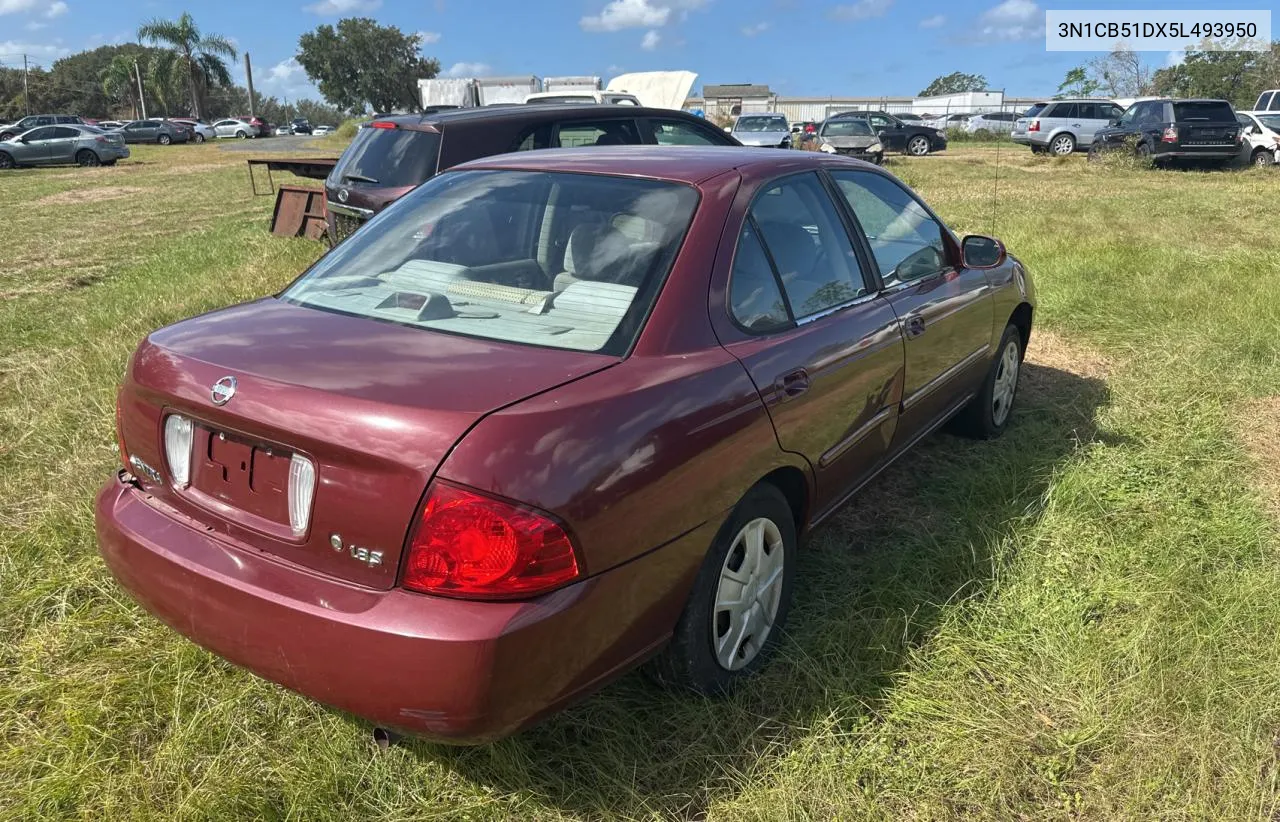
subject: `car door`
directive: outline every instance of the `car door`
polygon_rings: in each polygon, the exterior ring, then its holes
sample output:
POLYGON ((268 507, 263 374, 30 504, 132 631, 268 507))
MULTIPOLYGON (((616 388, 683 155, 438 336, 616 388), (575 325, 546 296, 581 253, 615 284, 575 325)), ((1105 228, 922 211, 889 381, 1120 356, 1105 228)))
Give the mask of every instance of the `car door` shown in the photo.
POLYGON ((55 135, 55 126, 44 126, 29 130, 20 137, 20 141, 11 153, 18 164, 29 165, 41 165, 50 163, 50 145, 55 135))
POLYGON ((598 118, 586 120, 573 120, 558 123, 552 138, 553 147, 574 147, 620 145, 638 145, 643 143, 636 120, 628 117, 598 118))
POLYGON ((868 247, 882 284, 882 293, 901 324, 905 347, 905 374, 897 436, 903 444, 928 431, 976 391, 990 363, 993 321, 992 290, 983 271, 966 269, 960 263, 958 246, 945 228, 912 193, 888 175, 866 171, 833 169, 830 173, 868 247))
POLYGON ((886 116, 878 114, 871 114, 868 119, 873 132, 877 134, 884 132, 881 140, 887 150, 904 151, 906 146, 907 136, 906 128, 899 122, 886 116))
POLYGON ((49 163, 64 164, 74 162, 74 158, 81 135, 78 129, 65 126, 54 126, 53 131, 53 136, 49 143, 49 163))
POLYGON ((881 462, 893 437, 904 363, 902 338, 892 308, 878 293, 827 186, 816 172, 805 172, 766 182, 758 188, 737 231, 726 301, 734 339, 725 340, 725 347, 743 364, 760 392, 782 448, 803 455, 813 467, 816 483, 814 510, 819 513, 843 501, 881 462))
POLYGON ((1137 133, 1137 119, 1146 103, 1138 102, 1130 106, 1120 117, 1116 126, 1107 128, 1095 134, 1095 138, 1100 144, 1102 148, 1109 150, 1119 150, 1125 148, 1128 140, 1134 139, 1137 133))
POLYGON ((1102 104, 1095 102, 1080 102, 1076 104, 1077 118, 1074 126, 1078 146, 1087 146, 1091 144, 1097 131, 1107 125, 1107 119, 1104 115, 1102 104))

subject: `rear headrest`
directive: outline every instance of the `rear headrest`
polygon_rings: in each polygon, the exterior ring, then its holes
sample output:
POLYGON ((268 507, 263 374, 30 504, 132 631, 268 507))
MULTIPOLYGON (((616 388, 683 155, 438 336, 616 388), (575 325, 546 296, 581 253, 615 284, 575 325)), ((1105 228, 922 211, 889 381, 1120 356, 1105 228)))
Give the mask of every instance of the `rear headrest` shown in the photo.
POLYGON ((817 248, 814 238, 801 226, 794 223, 777 221, 766 221, 759 223, 759 229, 768 248, 782 276, 801 274, 808 275, 817 259, 817 248))
POLYGON ((564 263, 565 271, 581 280, 608 281, 615 282, 625 280, 630 271, 631 255, 630 243, 622 232, 610 225, 585 224, 576 227, 570 235, 564 263))

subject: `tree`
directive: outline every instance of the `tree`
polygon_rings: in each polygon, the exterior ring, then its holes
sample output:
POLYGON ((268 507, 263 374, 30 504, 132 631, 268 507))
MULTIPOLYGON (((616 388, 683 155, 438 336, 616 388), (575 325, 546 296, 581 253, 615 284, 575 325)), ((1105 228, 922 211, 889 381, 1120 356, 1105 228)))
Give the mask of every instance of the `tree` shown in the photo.
POLYGON ((1141 56, 1120 44, 1108 55, 1091 59, 1087 64, 1089 76, 1095 85, 1094 91, 1102 90, 1112 97, 1134 97, 1147 94, 1151 91, 1152 72, 1143 62, 1141 56))
POLYGON ((140 116, 138 101, 134 58, 124 54, 115 55, 106 68, 101 71, 100 76, 103 91, 109 100, 118 104, 128 105, 134 119, 140 116))
POLYGON ((347 18, 339 21, 336 28, 326 24, 300 37, 297 59, 327 101, 341 109, 363 114, 370 107, 375 111, 420 110, 417 80, 435 77, 439 70, 439 61, 421 56, 421 35, 402 33, 396 26, 380 26, 370 18, 347 18))
POLYGON ((175 22, 157 18, 141 26, 138 31, 139 39, 169 46, 175 58, 165 63, 153 62, 153 68, 164 70, 161 76, 166 80, 172 80, 179 70, 185 77, 195 116, 202 119, 205 92, 212 85, 231 85, 230 73, 222 58, 236 59, 237 51, 227 39, 219 35, 202 35, 190 13, 184 12, 175 22))
POLYGON ((952 74, 941 76, 933 80, 918 96, 925 97, 970 92, 985 91, 988 85, 986 78, 982 75, 953 72, 952 74))
POLYGON ((1237 108, 1249 108, 1254 104, 1258 90, 1276 87, 1268 82, 1273 81, 1272 54, 1240 51, 1189 51, 1181 64, 1156 71, 1152 81, 1153 91, 1162 95, 1229 99, 1237 108))
POLYGON ((1077 66, 1068 71, 1063 81, 1058 88, 1056 97, 1089 97, 1099 90, 1099 83, 1088 75, 1085 66, 1077 66))

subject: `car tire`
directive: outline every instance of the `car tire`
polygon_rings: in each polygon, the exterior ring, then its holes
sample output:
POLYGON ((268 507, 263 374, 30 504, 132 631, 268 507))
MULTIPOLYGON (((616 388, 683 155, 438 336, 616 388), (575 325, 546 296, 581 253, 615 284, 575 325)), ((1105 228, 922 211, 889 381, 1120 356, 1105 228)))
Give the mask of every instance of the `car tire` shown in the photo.
POLYGON ((236 130, 235 137, 242 140, 247 138, 247 134, 242 130, 236 130))
POLYGON ((204 135, 200 134, 201 133, 196 133, 193 138, 195 143, 200 144, 204 143, 205 139, 204 135))
POLYGON ((1047 152, 1047 148, 1045 146, 1035 145, 1031 145, 1030 148, 1033 154, 1043 154, 1047 152))
POLYGON ((75 155, 75 159, 78 165, 84 167, 95 167, 101 165, 101 159, 94 151, 87 149, 82 149, 75 155))
POLYGON ((670 643, 649 669, 658 682, 708 695, 724 694, 767 664, 779 640, 789 611, 797 556, 797 527, 791 507, 777 486, 761 482, 745 494, 720 529, 703 562, 670 643), (749 602, 739 608, 717 608, 717 604, 731 597, 749 602), (766 576, 758 581, 757 572, 766 576))
POLYGON ((0 150, 0 170, 4 170, 16 168, 16 164, 13 158, 9 153, 0 150))
POLYGON ((928 155, 930 153, 931 147, 929 139, 923 135, 917 135, 909 140, 906 145, 906 153, 912 156, 921 157, 928 155))
POLYGON ((103 161, 102 166, 108 167, 115 166, 117 162, 116 158, 111 160, 103 161))
POLYGON ((1267 166, 1271 165, 1276 161, 1272 150, 1265 147, 1259 147, 1253 151, 1251 158, 1251 163, 1256 166, 1267 166))
POLYGON ((975 439, 991 439, 999 436, 1007 428, 1015 400, 1024 352, 1021 332, 1012 324, 1006 328, 979 392, 970 403, 963 408, 953 421, 952 429, 955 433, 975 439))
POLYGON ((164 146, 171 145, 172 139, 169 135, 165 134, 158 135, 157 142, 158 144, 164 146))
POLYGON ((884 153, 877 153, 872 155, 871 162, 875 165, 882 166, 884 162, 884 153))
POLYGON ((1077 144, 1075 137, 1071 134, 1065 133, 1055 136, 1051 141, 1047 150, 1055 156, 1068 156, 1075 152, 1077 144))

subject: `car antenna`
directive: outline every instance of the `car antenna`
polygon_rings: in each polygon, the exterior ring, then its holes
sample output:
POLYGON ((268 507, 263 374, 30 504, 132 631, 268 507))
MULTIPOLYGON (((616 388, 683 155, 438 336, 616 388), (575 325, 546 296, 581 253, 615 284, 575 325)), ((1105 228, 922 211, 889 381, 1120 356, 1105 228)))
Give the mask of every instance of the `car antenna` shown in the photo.
MULTIPOLYGON (((994 176, 993 181, 992 201, 991 212, 991 228, 990 235, 994 238, 996 234, 996 219, 1000 161, 1000 156, 1001 140, 997 139, 996 143, 994 176)), ((1002 111, 1005 97, 1005 93, 1002 88, 1001 93, 1002 111)))

